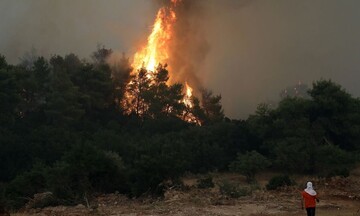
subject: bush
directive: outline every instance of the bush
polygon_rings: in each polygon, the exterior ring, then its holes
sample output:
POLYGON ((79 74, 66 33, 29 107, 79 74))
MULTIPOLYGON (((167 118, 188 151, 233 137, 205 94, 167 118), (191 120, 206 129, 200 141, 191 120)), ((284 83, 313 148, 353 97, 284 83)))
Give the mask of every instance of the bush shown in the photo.
POLYGON ((33 199, 29 201, 26 205, 27 210, 28 209, 31 208, 37 209, 35 208, 44 208, 50 206, 55 206, 59 204, 57 199, 55 198, 51 192, 46 192, 42 193, 34 194, 34 195, 33 199))
POLYGON ((238 154, 237 159, 229 165, 230 170, 241 173, 247 177, 248 182, 254 181, 255 179, 255 174, 264 169, 270 165, 270 162, 264 156, 259 153, 255 151, 250 151, 252 152, 248 152, 245 154, 238 154))
POLYGON ((131 193, 132 196, 140 196, 144 194, 163 196, 166 186, 166 181, 174 181, 180 177, 184 172, 187 166, 187 162, 183 155, 182 143, 178 142, 174 143, 174 140, 157 136, 147 139, 143 139, 136 142, 137 148, 138 153, 133 160, 130 169, 131 193))
POLYGON ((341 149, 337 146, 333 145, 325 145, 317 147, 316 151, 317 149, 317 154, 315 166, 317 170, 318 175, 322 177, 326 177, 339 176, 345 177, 349 176, 349 169, 354 168, 355 160, 354 155, 341 149))
POLYGON ((231 183, 227 181, 223 181, 218 185, 220 190, 220 193, 225 196, 233 198, 237 198, 245 196, 250 195, 252 192, 251 188, 247 187, 241 186, 238 184, 231 183))
POLYGON ((329 172, 326 177, 329 178, 337 176, 346 178, 347 177, 351 174, 350 173, 349 169, 345 168, 337 168, 339 169, 335 169, 329 172))
POLYGON ((128 187, 125 168, 120 157, 115 152, 104 152, 90 145, 80 145, 75 147, 65 155, 62 161, 57 163, 47 171, 47 185, 49 190, 58 198, 66 200, 70 200, 70 203, 80 201, 82 201, 85 194, 90 194, 95 192, 104 193, 110 193, 116 191, 125 192, 128 187))
POLYGON ((216 185, 214 185, 212 176, 208 175, 207 177, 203 178, 197 180, 197 187, 202 189, 211 188, 212 188, 216 185))
POLYGON ((277 176, 273 176, 275 177, 271 178, 269 182, 266 186, 267 190, 275 190, 281 187, 285 186, 289 186, 294 185, 294 183, 290 178, 288 175, 279 175, 277 176))
POLYGON ((13 180, 5 187, 4 195, 6 202, 6 206, 11 209, 17 209, 22 207, 26 202, 32 198, 34 194, 44 191, 46 186, 45 168, 38 165, 31 170, 20 175, 19 175, 13 180))

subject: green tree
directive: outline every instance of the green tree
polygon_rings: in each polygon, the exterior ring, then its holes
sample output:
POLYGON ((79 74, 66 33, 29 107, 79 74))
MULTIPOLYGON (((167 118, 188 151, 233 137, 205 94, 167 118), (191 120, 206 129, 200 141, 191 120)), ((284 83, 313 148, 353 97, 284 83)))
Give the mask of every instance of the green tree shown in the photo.
POLYGON ((5 56, 4 56, 0 54, 0 69, 6 69, 8 66, 8 64, 7 64, 5 56))
POLYGON ((20 100, 19 96, 18 95, 18 87, 15 81, 15 78, 11 72, 6 69, 2 68, 0 68, 0 124, 4 127, 8 127, 13 125, 16 118, 18 114, 17 111, 17 107, 20 100))
POLYGON ((32 170, 24 172, 14 178, 5 188, 5 193, 4 193, 7 204, 11 209, 18 209, 22 207, 28 200, 32 198, 34 194, 44 192, 46 187, 46 178, 44 172, 44 168, 40 165, 36 165, 32 170))
POLYGON ((160 64, 152 75, 153 79, 149 89, 144 93, 144 97, 145 101, 148 105, 149 108, 148 113, 151 117, 157 118, 163 116, 181 116, 183 112, 185 107, 182 101, 184 95, 182 94, 183 88, 182 84, 166 85, 169 78, 168 72, 165 65, 164 67, 160 64))
POLYGON ((115 105, 117 110, 123 110, 122 104, 121 103, 124 99, 124 97, 126 90, 127 83, 129 83, 131 77, 130 75, 132 70, 129 58, 126 58, 125 54, 123 54, 122 58, 115 62, 111 62, 110 65, 113 84, 113 92, 115 105))
POLYGON ((189 171, 196 172, 205 173, 209 171, 219 170, 219 169, 223 170, 225 165, 226 168, 228 162, 225 153, 225 147, 227 143, 226 136, 226 131, 221 130, 215 126, 207 126, 205 127, 195 127, 183 132, 181 138, 176 138, 183 140, 183 142, 187 144, 186 154, 190 163, 189 171))
POLYGON ((325 131, 325 138, 336 145, 337 145, 344 149, 349 150, 359 149, 360 133, 360 110, 360 104, 359 99, 354 98, 339 85, 329 80, 321 80, 314 83, 312 88, 309 92, 312 98, 312 105, 310 115, 310 119, 314 125, 320 125, 325 131))
POLYGON ((72 83, 68 74, 63 66, 64 62, 63 58, 59 56, 53 56, 50 61, 53 68, 50 84, 50 90, 47 94, 46 99, 46 103, 44 106, 44 112, 46 116, 48 124, 51 124, 64 127, 66 125, 68 125, 79 119, 85 113, 80 103, 81 97, 77 87, 72 83))
POLYGON ((337 146, 330 144, 325 144, 324 145, 320 145, 317 149, 313 150, 315 152, 316 156, 313 161, 313 165, 315 168, 319 176, 327 176, 325 177, 341 175, 347 177, 350 171, 354 166, 355 162, 354 158, 352 154, 341 149, 337 146))
POLYGON ((70 199, 76 202, 80 200, 82 201, 85 195, 90 195, 95 192, 102 193, 108 193, 118 191, 123 193, 126 192, 128 187, 125 167, 121 158, 114 152, 105 152, 89 144, 85 144, 75 145, 69 152, 65 154, 61 161, 57 163, 47 171, 47 188, 51 191, 59 198, 64 199, 70 199))
POLYGON ((207 124, 222 121, 224 118, 224 114, 221 103, 221 95, 213 95, 212 91, 206 90, 207 89, 202 89, 201 94, 201 104, 204 111, 205 117, 205 121, 204 119, 205 124, 207 124))
POLYGON ((180 84, 168 85, 167 82, 169 78, 166 67, 160 64, 154 72, 150 72, 143 68, 139 70, 137 74, 133 76, 128 86, 128 94, 126 99, 125 97, 125 107, 130 111, 143 118, 148 118, 155 119, 167 117, 179 117, 183 114, 185 107, 182 101, 184 96, 182 93, 184 87, 180 84))
POLYGON ((250 115, 248 119, 247 120, 248 126, 249 124, 250 129, 254 131, 260 139, 264 140, 265 139, 272 134, 272 129, 271 125, 273 122, 272 113, 273 111, 268 104, 264 103, 262 103, 258 105, 254 115, 250 115))
POLYGON ((42 122, 44 118, 42 113, 44 106, 46 103, 46 97, 50 90, 50 75, 51 69, 49 64, 47 60, 43 57, 39 57, 33 61, 31 67, 24 67, 20 66, 13 69, 16 77, 16 81, 19 86, 19 94, 21 97, 21 102, 19 105, 19 113, 24 117, 28 117, 34 120, 37 124, 42 122))
POLYGON ((148 106, 146 103, 144 98, 147 91, 149 90, 151 82, 148 72, 145 68, 141 68, 136 75, 132 76, 131 81, 128 86, 127 89, 128 92, 125 99, 124 100, 124 106, 127 113, 133 113, 137 115, 137 116, 141 116, 145 115, 147 110, 148 110, 148 106))
POLYGON ((154 136, 150 138, 141 138, 134 143, 137 147, 137 153, 132 163, 131 172, 132 191, 132 195, 138 196, 146 192, 160 195, 164 193, 164 181, 174 181, 180 177, 184 172, 187 166, 187 162, 184 154, 183 153, 183 145, 179 142, 174 142, 174 140, 166 136, 154 136))
POLYGON ((308 137, 300 137, 292 136, 290 137, 285 137, 280 139, 274 140, 268 143, 269 148, 272 148, 270 152, 274 158, 273 164, 275 168, 277 168, 282 171, 289 173, 309 173, 313 174, 315 171, 314 162, 314 158, 316 158, 316 153, 314 150, 316 147, 316 143, 312 143, 308 137))
POLYGON ((112 87, 111 74, 110 69, 105 67, 103 68, 95 68, 91 65, 85 65, 79 72, 78 76, 80 79, 76 82, 76 86, 79 87, 79 90, 84 97, 83 103, 86 110, 87 117, 92 117, 96 119, 100 119, 102 114, 100 113, 103 112, 113 105, 112 87))
POLYGON ((28 143, 24 144, 23 138, 19 137, 18 134, 7 128, 5 128, 6 125, 1 125, 0 128, 0 182, 7 182, 11 180, 19 174, 31 168, 32 164, 32 159, 30 153, 30 147, 28 143))
POLYGON ((247 152, 244 154, 238 154, 238 156, 236 160, 230 164, 230 170, 241 173, 241 174, 245 175, 248 181, 250 182, 255 180, 255 176, 259 171, 263 170, 268 167, 270 163, 264 156, 259 153, 255 151, 250 151, 252 152, 247 152))

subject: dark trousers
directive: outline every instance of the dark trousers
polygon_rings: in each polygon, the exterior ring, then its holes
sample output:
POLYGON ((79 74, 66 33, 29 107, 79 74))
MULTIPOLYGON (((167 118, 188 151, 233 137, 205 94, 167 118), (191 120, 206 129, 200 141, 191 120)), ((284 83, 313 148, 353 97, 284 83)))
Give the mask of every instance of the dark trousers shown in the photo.
POLYGON ((307 216, 315 216, 315 207, 311 207, 313 208, 306 208, 307 214, 307 216))

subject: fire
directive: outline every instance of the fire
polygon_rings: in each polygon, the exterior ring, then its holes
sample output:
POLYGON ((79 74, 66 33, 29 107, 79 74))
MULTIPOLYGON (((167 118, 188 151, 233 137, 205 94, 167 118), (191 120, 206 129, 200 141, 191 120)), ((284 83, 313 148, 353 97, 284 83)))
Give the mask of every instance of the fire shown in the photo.
POLYGON ((192 99, 193 89, 188 85, 187 81, 185 84, 186 90, 186 94, 183 101, 184 103, 187 107, 192 108, 193 104, 192 103, 191 97, 192 99))
POLYGON ((153 27, 152 31, 147 40, 147 45, 135 54, 134 59, 132 66, 135 69, 144 68, 150 71, 154 71, 158 64, 166 62, 169 58, 169 45, 172 38, 172 30, 173 25, 176 21, 176 14, 174 9, 179 0, 172 0, 171 6, 161 8, 158 12, 153 27))
MULTIPOLYGON (((174 26, 177 20, 176 8, 182 0, 171 0, 170 5, 162 7, 158 12, 151 32, 147 39, 147 44, 141 48, 138 52, 135 53, 134 58, 132 63, 133 71, 133 75, 138 75, 142 69, 146 69, 148 73, 147 76, 151 81, 153 79, 153 75, 158 65, 166 63, 171 58, 170 53, 171 48, 170 45, 173 38, 174 26)), ((186 121, 195 123, 200 124, 196 118, 189 112, 189 108, 193 107, 192 97, 193 95, 193 89, 185 81, 185 94, 183 100, 180 102, 184 103, 187 108, 187 111, 184 111, 183 117, 186 121)), ((132 100, 130 93, 126 93, 126 100, 128 101, 132 100)), ((129 83, 129 85, 133 84, 132 79, 129 83)), ((171 65, 169 65, 170 70, 171 72, 171 65)), ((143 112, 136 112, 141 114, 143 112)))

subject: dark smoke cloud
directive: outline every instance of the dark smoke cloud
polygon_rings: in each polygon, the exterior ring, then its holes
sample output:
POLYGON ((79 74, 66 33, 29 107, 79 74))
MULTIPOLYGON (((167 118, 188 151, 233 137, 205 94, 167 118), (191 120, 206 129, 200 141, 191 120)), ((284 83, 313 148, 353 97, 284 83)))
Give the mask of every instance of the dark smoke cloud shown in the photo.
POLYGON ((205 16, 205 12, 201 1, 196 1, 184 0, 176 6, 177 21, 174 27, 174 39, 170 45, 172 50, 171 57, 169 60, 169 64, 174 72, 170 80, 179 81, 183 83, 188 82, 195 90, 199 90, 202 86, 199 78, 201 70, 207 55, 211 48, 207 40, 202 24, 205 16))
MULTIPOLYGON (((237 10, 249 4, 250 0, 227 0, 223 1, 209 0, 181 0, 176 5, 175 9, 177 16, 177 21, 174 27, 174 33, 172 42, 170 46, 171 48, 171 57, 168 63, 173 71, 171 74, 170 81, 175 82, 182 82, 180 83, 188 82, 194 89, 198 93, 204 87, 202 81, 202 72, 204 69, 204 63, 211 49, 211 45, 208 41, 208 36, 206 33, 209 17, 209 9, 212 5, 223 9, 237 10)), ((171 0, 157 0, 156 3, 160 6, 171 6, 171 0)))

